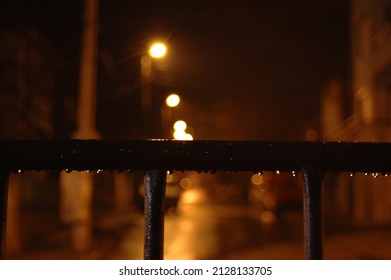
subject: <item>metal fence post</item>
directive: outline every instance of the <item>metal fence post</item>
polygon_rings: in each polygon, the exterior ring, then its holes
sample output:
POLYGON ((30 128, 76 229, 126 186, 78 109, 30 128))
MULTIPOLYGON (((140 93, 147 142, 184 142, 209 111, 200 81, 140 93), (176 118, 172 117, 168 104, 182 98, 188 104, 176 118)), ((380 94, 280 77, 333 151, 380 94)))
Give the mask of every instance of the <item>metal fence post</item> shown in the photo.
POLYGON ((164 252, 164 206, 166 183, 166 171, 162 170, 150 170, 145 172, 145 196, 144 200, 145 206, 145 229, 144 252, 144 260, 159 260, 163 259, 164 252))
POLYGON ((6 231, 7 211, 8 189, 8 182, 9 172, 3 171, 5 170, 0 170, 0 259, 5 259, 5 251, 6 231))
POLYGON ((305 258, 314 260, 323 258, 323 233, 322 204, 322 185, 324 174, 311 168, 306 168, 303 170, 304 188, 303 206, 304 214, 304 236, 305 258))

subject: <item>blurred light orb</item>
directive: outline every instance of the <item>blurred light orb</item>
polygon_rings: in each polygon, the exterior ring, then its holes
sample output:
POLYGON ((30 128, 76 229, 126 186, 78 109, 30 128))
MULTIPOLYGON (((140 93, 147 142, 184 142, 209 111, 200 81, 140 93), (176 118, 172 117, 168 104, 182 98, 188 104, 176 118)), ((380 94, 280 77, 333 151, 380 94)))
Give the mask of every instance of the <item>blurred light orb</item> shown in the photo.
POLYGON ((193 136, 191 134, 187 133, 186 133, 183 140, 190 141, 194 140, 193 139, 193 136))
POLYGON ((185 132, 185 131, 187 127, 187 126, 186 122, 182 120, 179 120, 174 123, 174 127, 175 131, 181 132, 185 132))
POLYGON ((258 174, 254 174, 251 178, 251 182, 255 185, 260 185, 262 184, 264 179, 262 175, 258 174))
POLYGON ((176 140, 192 141, 193 140, 193 136, 191 134, 187 133, 184 131, 180 131, 176 130, 173 134, 175 140, 176 140))
POLYGON ((164 57, 167 51, 167 47, 162 43, 155 43, 150 47, 149 52, 150 56, 154 58, 160 58, 164 57))
POLYGON ((190 178, 184 177, 186 178, 181 179, 180 184, 180 186, 184 189, 189 189, 192 185, 192 180, 190 178))
POLYGON ((178 106, 180 102, 180 96, 174 93, 172 94, 170 94, 166 99, 166 104, 167 106, 172 108, 178 106))

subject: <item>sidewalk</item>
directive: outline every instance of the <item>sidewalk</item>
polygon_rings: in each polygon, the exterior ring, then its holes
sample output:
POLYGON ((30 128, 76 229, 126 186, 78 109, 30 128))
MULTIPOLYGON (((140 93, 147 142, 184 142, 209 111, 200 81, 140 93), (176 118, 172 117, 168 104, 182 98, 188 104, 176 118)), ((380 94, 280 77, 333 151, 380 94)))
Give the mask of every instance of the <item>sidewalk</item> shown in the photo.
MULTIPOLYGON (((66 243, 60 248, 36 251, 24 252, 16 256, 8 256, 8 259, 47 260, 51 259, 64 260, 100 260, 139 260, 143 259, 143 228, 142 220, 135 222, 118 234, 112 236, 108 235, 99 238, 94 241, 92 249, 84 253, 74 253, 66 243)), ((324 241, 324 259, 329 260, 391 260, 391 226, 387 226, 356 231, 348 231, 331 234, 326 234, 324 241)), ((303 240, 296 238, 289 240, 280 239, 269 243, 266 241, 260 245, 229 252, 219 257, 219 259, 228 260, 300 260, 304 259, 304 253, 303 240)), ((175 236, 171 237, 166 236, 165 258, 176 259, 184 255, 177 255, 173 250, 184 250, 175 245, 175 236)), ((196 255, 184 259, 197 259, 196 255)), ((192 245, 188 248, 184 248, 186 252, 192 245)))
MULTIPOLYGON (((324 260, 391 260, 391 227, 378 229, 368 229, 361 232, 347 232, 334 234, 325 236, 324 243, 324 260)), ((289 242, 281 242, 275 244, 267 245, 252 249, 240 251, 228 255, 223 259, 245 259, 252 260, 261 259, 284 260, 300 260, 304 258, 304 248, 303 244, 289 242)))

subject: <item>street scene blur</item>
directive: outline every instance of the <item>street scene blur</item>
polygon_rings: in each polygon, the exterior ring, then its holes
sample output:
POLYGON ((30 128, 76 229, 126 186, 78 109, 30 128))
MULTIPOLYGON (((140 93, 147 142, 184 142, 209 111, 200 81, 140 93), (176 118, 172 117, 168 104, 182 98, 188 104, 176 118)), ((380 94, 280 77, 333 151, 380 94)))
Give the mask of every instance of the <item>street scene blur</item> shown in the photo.
MULTIPOLYGON (((0 139, 47 139, 51 140, 92 139, 112 140, 163 139, 183 141, 207 140, 318 141, 347 141, 390 142, 391 106, 391 1, 387 0, 199 1, 150 0, 140 1, 77 0, 65 1, 7 1, 0 12, 0 139)), ((145 180, 141 170, 111 171, 90 171, 52 170, 36 172, 17 170, 9 176, 5 247, 7 259, 143 259, 144 242, 145 180)), ((164 210, 164 259, 304 259, 303 206, 303 180, 301 172, 202 172, 169 170, 167 174, 164 210)), ((329 259, 391 259, 391 182, 388 174, 368 173, 326 173, 323 184, 324 258, 329 259)))

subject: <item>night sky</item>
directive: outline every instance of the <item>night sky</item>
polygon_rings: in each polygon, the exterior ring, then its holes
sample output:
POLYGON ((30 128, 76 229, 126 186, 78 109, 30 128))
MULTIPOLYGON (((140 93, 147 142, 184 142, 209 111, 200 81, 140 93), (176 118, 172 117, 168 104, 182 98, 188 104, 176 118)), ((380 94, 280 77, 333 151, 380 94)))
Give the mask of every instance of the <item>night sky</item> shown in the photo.
MULTIPOLYGON (((103 138, 136 138, 139 128, 139 60, 151 39, 158 38, 168 43, 169 51, 164 63, 156 72, 156 102, 160 103, 166 91, 177 90, 183 98, 182 108, 178 108, 178 116, 187 120, 194 129, 195 139, 303 140, 306 129, 319 127, 319 103, 322 89, 330 79, 337 77, 344 83, 347 92, 349 87, 349 9, 347 0, 290 1, 286 0, 260 1, 194 1, 151 1, 100 0, 99 45, 98 126, 103 138)), ((57 77, 57 93, 62 105, 64 100, 76 102, 82 19, 83 1, 75 0, 59 1, 37 0, 4 1, 1 13, 2 24, 9 26, 29 26, 36 29, 62 60, 57 77)), ((69 119, 62 114, 72 114, 73 107, 66 101, 67 108, 58 107, 58 118, 69 119)))

